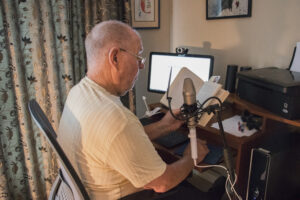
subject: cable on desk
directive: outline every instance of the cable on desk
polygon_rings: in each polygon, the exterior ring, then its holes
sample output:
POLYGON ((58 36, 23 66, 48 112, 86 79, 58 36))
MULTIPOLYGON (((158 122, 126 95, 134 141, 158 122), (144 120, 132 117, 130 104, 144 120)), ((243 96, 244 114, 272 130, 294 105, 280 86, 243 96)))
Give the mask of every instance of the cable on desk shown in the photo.
POLYGON ((232 200, 231 196, 228 190, 230 187, 230 189, 238 200, 242 200, 242 198, 237 192, 234 187, 236 183, 237 177, 236 173, 235 175, 234 173, 234 178, 232 178, 228 170, 225 166, 219 165, 196 165, 198 164, 194 165, 199 168, 209 168, 216 167, 224 169, 226 173, 227 177, 226 176, 225 189, 226 193, 229 199, 230 200, 232 200))

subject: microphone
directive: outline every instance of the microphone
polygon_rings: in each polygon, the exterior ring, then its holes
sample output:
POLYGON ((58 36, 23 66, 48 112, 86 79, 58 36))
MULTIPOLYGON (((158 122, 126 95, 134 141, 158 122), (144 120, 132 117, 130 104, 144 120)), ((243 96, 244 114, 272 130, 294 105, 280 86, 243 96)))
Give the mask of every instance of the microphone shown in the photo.
POLYGON ((191 146, 191 155, 195 165, 197 165, 197 160, 198 156, 197 149, 197 138, 196 134, 197 116, 197 109, 196 94, 193 82, 190 78, 186 78, 184 79, 183 90, 184 106, 183 104, 185 116, 186 114, 187 116, 187 125, 189 129, 189 135, 191 146))

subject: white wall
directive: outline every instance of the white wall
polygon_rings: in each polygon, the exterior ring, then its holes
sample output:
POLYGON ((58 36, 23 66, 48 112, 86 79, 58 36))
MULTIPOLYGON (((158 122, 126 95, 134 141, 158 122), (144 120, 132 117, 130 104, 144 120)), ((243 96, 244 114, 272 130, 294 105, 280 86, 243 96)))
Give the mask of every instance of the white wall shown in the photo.
POLYGON ((300 0, 252 0, 252 16, 248 18, 238 18, 211 20, 206 20, 206 0, 173 0, 173 25, 171 31, 171 49, 180 46, 186 46, 191 49, 190 53, 211 54, 215 55, 215 63, 214 74, 218 74, 222 75, 222 83, 224 83, 226 72, 226 66, 229 64, 236 64, 240 66, 251 66, 254 68, 259 68, 269 66, 274 66, 282 68, 288 68, 296 42, 300 40, 300 0))

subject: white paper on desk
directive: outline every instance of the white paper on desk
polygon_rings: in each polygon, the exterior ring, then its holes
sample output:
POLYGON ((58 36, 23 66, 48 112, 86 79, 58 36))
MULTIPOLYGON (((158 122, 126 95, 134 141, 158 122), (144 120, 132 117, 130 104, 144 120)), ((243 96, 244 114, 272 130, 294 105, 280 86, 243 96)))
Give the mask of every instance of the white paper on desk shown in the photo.
MULTIPOLYGON (((253 135, 256 131, 255 129, 249 130, 246 127, 243 132, 242 132, 238 130, 238 126, 239 122, 242 123, 241 116, 237 115, 236 115, 232 117, 224 120, 222 122, 225 133, 226 132, 233 135, 238 137, 249 136, 253 135)), ((214 128, 219 129, 219 126, 217 122, 215 123, 213 123, 212 126, 214 128)))
POLYGON ((293 61, 292 65, 290 69, 290 71, 299 72, 300 72, 300 42, 297 42, 296 49, 296 50, 293 61))

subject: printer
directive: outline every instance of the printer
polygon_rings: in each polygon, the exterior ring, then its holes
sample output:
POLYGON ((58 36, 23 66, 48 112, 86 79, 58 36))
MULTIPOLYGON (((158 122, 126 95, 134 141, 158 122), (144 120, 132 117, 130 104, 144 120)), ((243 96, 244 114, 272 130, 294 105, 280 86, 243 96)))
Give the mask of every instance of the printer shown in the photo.
POLYGON ((285 69, 282 69, 274 67, 267 67, 265 68, 257 69, 246 71, 242 71, 237 73, 238 83, 237 90, 237 94, 239 97, 266 109, 287 119, 293 120, 296 119, 300 119, 300 72, 296 72, 285 69))

